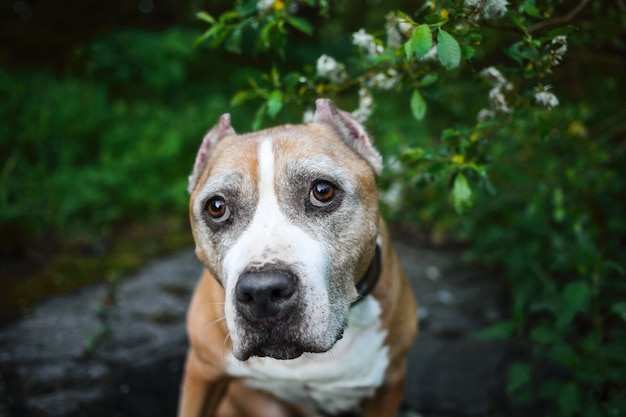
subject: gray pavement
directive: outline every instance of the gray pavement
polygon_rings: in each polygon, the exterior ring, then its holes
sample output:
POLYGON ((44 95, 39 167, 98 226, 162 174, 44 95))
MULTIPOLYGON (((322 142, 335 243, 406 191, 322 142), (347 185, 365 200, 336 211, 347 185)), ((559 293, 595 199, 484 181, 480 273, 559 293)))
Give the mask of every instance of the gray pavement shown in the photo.
MULTIPOLYGON (((175 415, 178 391, 187 344, 184 327, 185 313, 191 293, 202 269, 191 248, 154 262, 114 286, 104 283, 90 286, 76 292, 51 298, 33 308, 27 317, 0 329, 0 416, 103 416, 154 417, 175 415)), ((504 310, 502 306, 504 290, 496 277, 463 263, 459 249, 429 247, 398 239, 396 247, 416 293, 420 306, 420 334, 410 353, 408 378, 402 415, 406 417, 469 417, 509 415, 502 393, 507 363, 507 347, 502 342, 473 340, 469 335, 474 331, 501 318, 504 310)))

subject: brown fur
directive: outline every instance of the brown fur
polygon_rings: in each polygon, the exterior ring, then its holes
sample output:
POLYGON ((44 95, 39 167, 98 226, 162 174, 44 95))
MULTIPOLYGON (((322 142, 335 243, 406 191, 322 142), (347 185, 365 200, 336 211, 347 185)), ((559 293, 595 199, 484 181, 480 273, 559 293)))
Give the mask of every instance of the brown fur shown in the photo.
MULTIPOLYGON (((347 231, 341 228, 341 237, 328 230, 319 231, 316 224, 310 225, 302 219, 294 219, 304 227, 311 227, 309 232, 325 239, 335 239, 349 249, 337 254, 337 276, 353 276, 353 282, 331 282, 339 291, 357 293, 353 286, 365 272, 371 261, 377 230, 381 241, 381 276, 372 294, 382 308, 381 327, 386 330, 385 344, 388 348, 389 363, 382 383, 373 396, 362 401, 361 408, 364 417, 394 416, 401 400, 405 376, 406 355, 417 332, 416 306, 410 286, 392 246, 386 225, 378 215, 376 183, 376 172, 356 152, 339 139, 336 131, 323 124, 312 124, 304 126, 283 126, 242 136, 230 135, 212 144, 210 160, 201 172, 197 172, 198 182, 194 184, 190 205, 192 226, 197 244, 197 254, 206 267, 194 293, 187 317, 187 328, 191 346, 188 353, 179 409, 178 417, 230 417, 277 417, 316 416, 312 412, 301 409, 297 405, 285 403, 269 394, 246 387, 245 381, 233 378, 226 373, 226 358, 232 347, 224 319, 225 292, 219 280, 222 253, 218 244, 206 236, 208 232, 201 219, 194 215, 194 204, 204 184, 212 177, 233 171, 245 173, 245 184, 238 184, 254 195, 258 178, 256 149, 264 137, 272 137, 276 172, 280 174, 287 165, 306 163, 308 155, 323 155, 339 166, 345 167, 350 176, 350 183, 367 224, 349 226, 361 230, 347 231)), ((275 183, 289 183, 289 179, 278 176, 275 183)), ((324 223, 329 228, 344 226, 324 223)), ((282 191, 277 188, 276 192, 280 201, 282 191)), ((229 124, 221 130, 231 129, 229 124)))

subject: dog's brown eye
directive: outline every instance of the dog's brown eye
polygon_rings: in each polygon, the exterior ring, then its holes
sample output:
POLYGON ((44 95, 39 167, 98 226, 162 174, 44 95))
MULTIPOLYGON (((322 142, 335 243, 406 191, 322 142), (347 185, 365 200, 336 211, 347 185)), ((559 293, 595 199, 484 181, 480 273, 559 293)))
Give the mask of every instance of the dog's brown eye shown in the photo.
POLYGON ((310 194, 310 202, 314 205, 320 207, 326 206, 331 203, 335 195, 336 189, 331 183, 320 181, 313 184, 310 194))
POLYGON ((219 222, 224 221, 228 219, 230 215, 230 211, 226 203, 222 197, 213 197, 207 204, 207 211, 210 216, 214 221, 219 222))

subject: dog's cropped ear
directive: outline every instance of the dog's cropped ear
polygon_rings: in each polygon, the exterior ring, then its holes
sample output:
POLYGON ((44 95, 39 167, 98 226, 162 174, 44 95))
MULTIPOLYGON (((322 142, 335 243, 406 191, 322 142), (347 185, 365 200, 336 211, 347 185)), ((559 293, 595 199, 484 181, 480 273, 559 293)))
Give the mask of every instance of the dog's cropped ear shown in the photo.
POLYGON ((218 141, 227 136, 234 135, 236 134, 235 130, 232 128, 230 114, 226 113, 221 116, 218 122, 204 137, 196 157, 192 173, 189 177, 189 181, 187 190, 191 195, 201 174, 204 169, 208 158, 214 147, 218 141))
POLYGON ((374 147, 371 140, 362 125, 360 124, 348 113, 338 109, 329 99, 316 99, 316 109, 313 121, 331 126, 341 137, 348 146, 368 162, 378 176, 381 172, 383 166, 382 157, 374 147))

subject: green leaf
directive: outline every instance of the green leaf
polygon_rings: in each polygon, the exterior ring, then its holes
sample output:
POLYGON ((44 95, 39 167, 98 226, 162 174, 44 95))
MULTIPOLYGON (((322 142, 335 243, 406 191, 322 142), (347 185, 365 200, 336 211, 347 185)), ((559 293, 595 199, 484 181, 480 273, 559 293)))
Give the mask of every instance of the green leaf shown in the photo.
POLYGON ((298 30, 310 36, 312 36, 313 32, 313 28, 309 21, 306 20, 302 18, 290 16, 285 20, 292 26, 298 30))
POLYGON ((483 38, 482 34, 479 30, 473 29, 472 28, 465 36, 466 41, 470 44, 479 44, 481 43, 483 38))
POLYGON ((401 159, 408 162, 412 163, 416 163, 423 159, 425 155, 425 152, 423 148, 409 148, 404 151, 401 155, 401 159))
POLYGON ((515 14, 509 14, 510 17, 514 24, 520 29, 524 32, 526 33, 526 29, 527 31, 525 24, 523 20, 515 14))
POLYGON ((462 59, 470 59, 474 56, 475 52, 474 48, 468 45, 462 45, 460 46, 461 50, 461 55, 462 59))
POLYGON ((429 25, 423 24, 417 27, 412 34, 411 43, 412 48, 416 55, 421 58, 432 48, 433 40, 431 31, 429 25))
POLYGON ((413 57, 414 53, 411 40, 410 40, 406 42, 405 41, 404 48, 407 61, 408 60, 409 60, 413 57))
POLYGON ((546 322, 541 322, 532 327, 529 336, 531 341, 548 344, 553 343, 558 340, 558 336, 553 327, 546 322))
POLYGON ((247 90, 245 91, 240 91, 235 94, 231 100, 231 106, 236 106, 241 104, 251 99, 258 97, 259 95, 258 93, 254 91, 247 90))
POLYGON ((626 322, 626 301, 621 301, 623 302, 619 302, 612 305, 611 311, 618 316, 623 320, 626 322))
POLYGON ((556 324, 557 329, 563 329, 570 324, 576 314, 586 309, 589 304, 591 296, 591 289, 585 281, 579 280, 568 284, 567 284, 563 291, 561 298, 561 305, 558 311, 557 323, 556 324))
POLYGON ((242 16, 247 16, 252 14, 256 12, 257 10, 257 0, 245 0, 247 1, 240 2, 237 6, 236 8, 238 13, 242 16))
POLYGON ((260 106, 255 115, 255 116, 252 127, 253 130, 259 130, 262 126, 263 122, 263 118, 267 110, 267 105, 265 102, 264 104, 260 106))
POLYGON ((471 208, 472 204, 472 192, 468 182, 464 175, 460 172, 455 176, 452 192, 453 205, 457 213, 460 214, 464 213, 471 208))
POLYGON ((475 164, 476 163, 467 163, 463 166, 472 170, 477 173, 482 177, 485 177, 487 174, 486 168, 484 166, 475 164))
POLYGON ((410 105, 413 116, 420 122, 424 117, 425 113, 427 109, 427 105, 423 98, 418 90, 414 90, 411 98, 410 105))
POLYGON ((536 6, 528 4, 526 4, 522 6, 523 11, 528 15, 536 18, 543 19, 544 19, 544 16, 542 16, 541 12, 536 6))
POLYGON ((280 111, 283 105, 283 93, 279 90, 274 90, 270 95, 267 101, 267 112, 270 117, 274 118, 280 111))
POLYGON ((579 390, 573 382, 569 382, 564 385, 558 395, 557 400, 558 407, 560 411, 559 416, 563 417, 567 417, 575 415, 581 410, 581 395, 579 390))
POLYGON ((516 329, 515 323, 510 320, 504 322, 498 323, 476 331, 471 334, 471 339, 482 340, 506 340, 510 338, 516 329))
POLYGON ((196 14, 196 17, 200 20, 204 21, 212 25, 216 23, 216 20, 209 14, 203 11, 201 11, 196 14))
POLYGON ((603 268, 617 272, 620 276, 624 276, 625 275, 625 271, 622 265, 614 261, 608 260, 602 263, 603 268))
POLYGON ((235 10, 231 10, 221 14, 219 18, 221 23, 222 22, 226 22, 237 19, 240 17, 239 12, 235 10))
POLYGON ((530 368, 528 364, 519 362, 514 362, 511 366, 509 370, 508 380, 506 389, 508 394, 511 394, 518 390, 530 382, 531 376, 531 372, 530 368))
POLYGON ((203 42, 208 39, 210 39, 214 36, 222 29, 222 25, 214 25, 203 34, 201 35, 195 40, 194 45, 197 46, 201 44, 203 42))
POLYGON ((429 166, 426 172, 430 175, 432 175, 435 179, 438 178, 442 177, 442 176, 450 171, 452 165, 448 163, 433 163, 433 164, 429 166))
POLYGON ((549 356, 556 360, 569 369, 574 370, 576 369, 580 362, 580 359, 573 347, 569 344, 563 342, 557 343, 550 349, 549 356))
POLYGON ((274 86, 280 87, 280 73, 276 66, 272 67, 270 74, 271 76, 271 81, 274 86))
POLYGON ((438 74, 433 72, 434 73, 428 73, 418 82, 418 86, 423 87, 425 87, 434 84, 438 79, 438 74))
POLYGON ((228 38, 225 43, 225 49, 230 52, 237 54, 241 54, 242 32, 241 27, 237 27, 228 38))
POLYGON ((437 38, 438 43, 437 46, 437 53, 439 60, 444 67, 449 70, 453 70, 459 66, 461 55, 460 45, 459 44, 454 37, 444 30, 440 29, 437 38))
POLYGON ((401 11, 396 11, 397 17, 410 23, 414 23, 413 19, 408 15, 405 13, 401 11))

